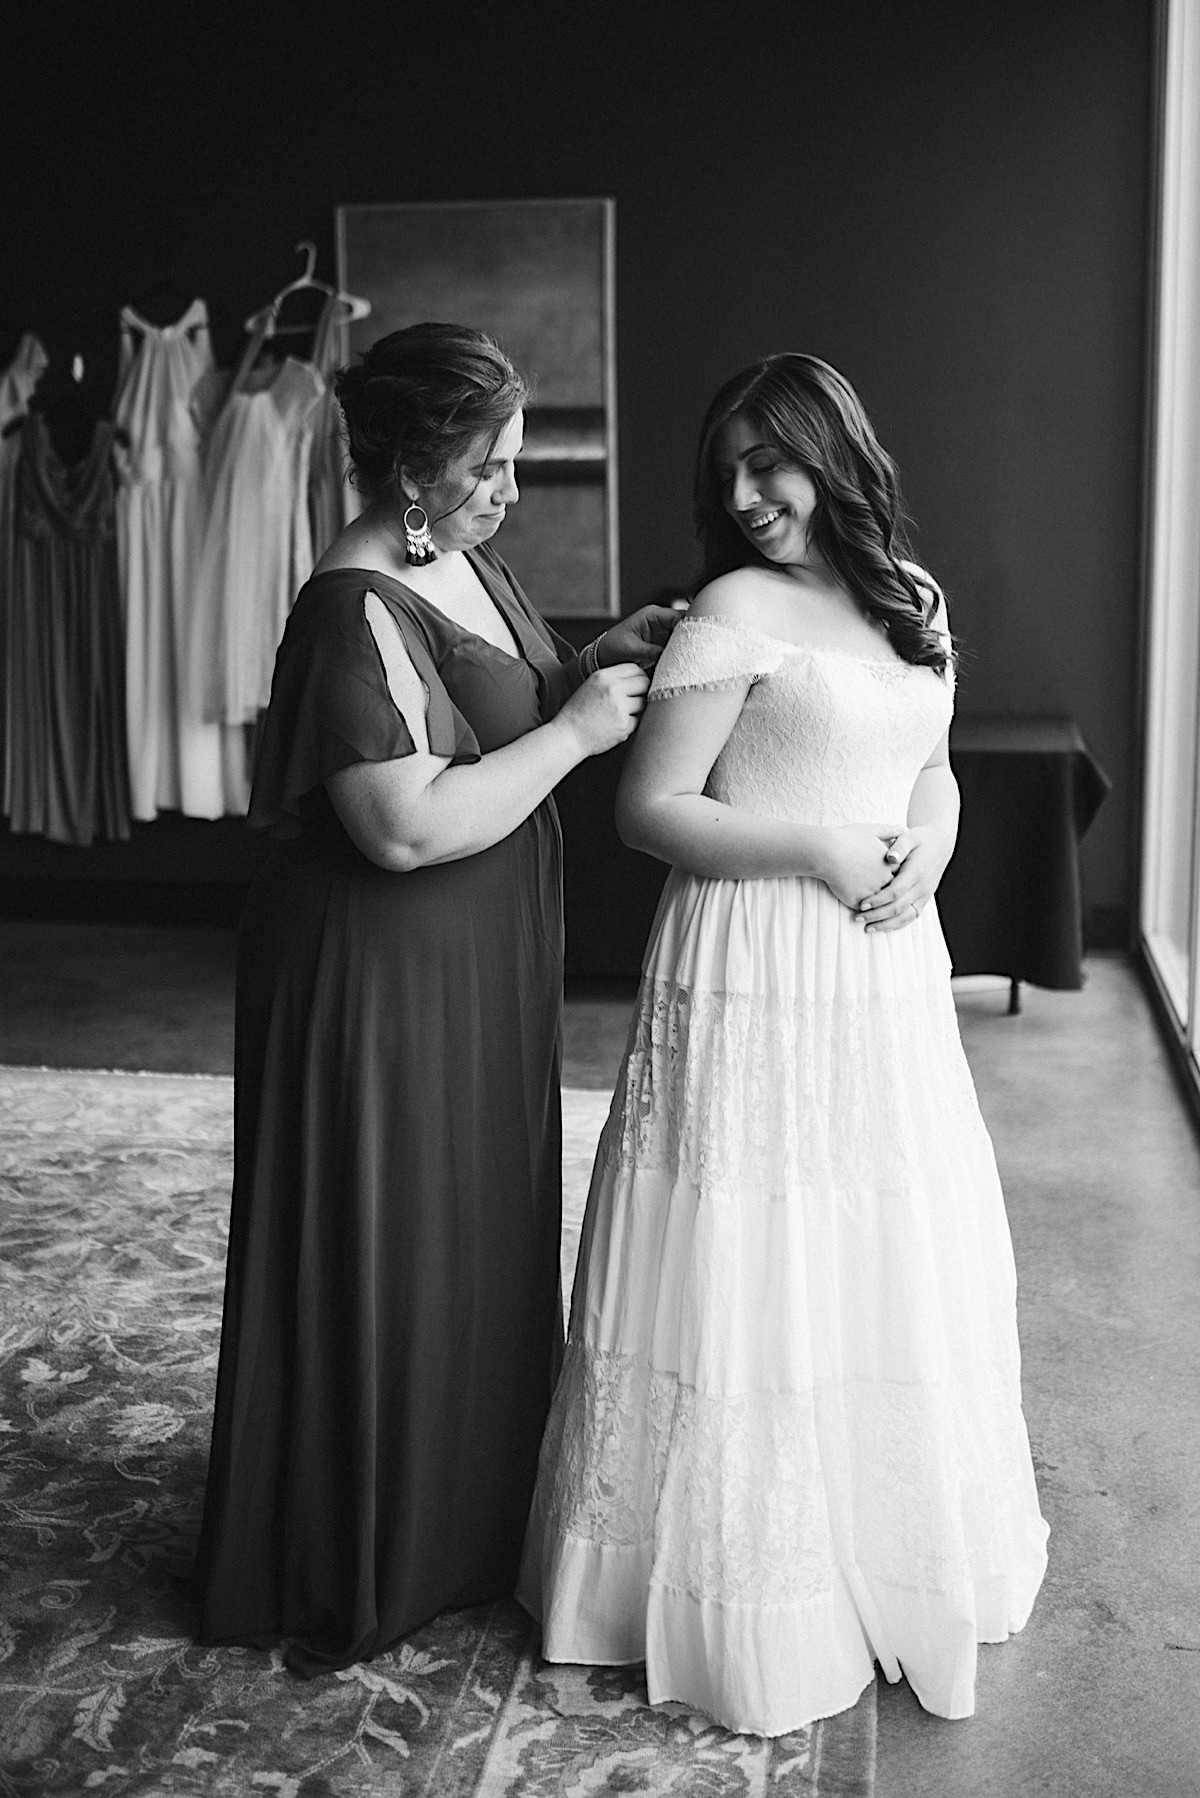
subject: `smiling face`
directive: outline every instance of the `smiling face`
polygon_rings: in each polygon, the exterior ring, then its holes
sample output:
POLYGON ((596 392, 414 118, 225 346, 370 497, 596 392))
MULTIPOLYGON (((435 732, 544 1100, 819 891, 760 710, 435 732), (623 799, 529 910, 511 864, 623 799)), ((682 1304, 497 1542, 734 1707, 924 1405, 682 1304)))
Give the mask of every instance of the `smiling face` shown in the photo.
POLYGON ((809 543, 809 531, 818 498, 812 479, 799 467, 789 463, 747 415, 735 412, 716 432, 711 451, 723 505, 748 540, 763 557, 781 566, 812 564, 817 558, 809 543))
POLYGON ((454 461, 437 484, 419 487, 406 477, 403 483, 406 502, 414 496, 428 514, 435 548, 443 553, 474 547, 493 536, 502 523, 508 506, 516 503, 519 497, 514 465, 523 445, 523 413, 516 413, 493 442, 489 434, 480 437, 464 455, 454 461))

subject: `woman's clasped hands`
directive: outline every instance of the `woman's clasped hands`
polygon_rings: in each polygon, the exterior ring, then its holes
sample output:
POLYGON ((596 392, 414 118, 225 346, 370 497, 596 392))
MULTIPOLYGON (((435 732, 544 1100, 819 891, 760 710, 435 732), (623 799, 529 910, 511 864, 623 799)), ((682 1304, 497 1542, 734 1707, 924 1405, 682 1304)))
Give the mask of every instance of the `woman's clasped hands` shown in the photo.
POLYGON ((953 839, 931 824, 898 828, 884 824, 853 824, 831 828, 828 856, 823 878, 836 897, 860 918, 868 932, 901 930, 913 924, 936 889, 952 852, 953 839))
POLYGON ((953 835, 933 825, 909 826, 896 834, 887 846, 883 860, 891 874, 877 889, 859 901, 857 908, 868 933, 903 929, 914 923, 937 889, 954 847, 953 835))
POLYGON ((856 913, 890 883, 892 877, 885 856, 900 834, 895 825, 856 823, 830 827, 819 867, 820 876, 838 900, 856 913))

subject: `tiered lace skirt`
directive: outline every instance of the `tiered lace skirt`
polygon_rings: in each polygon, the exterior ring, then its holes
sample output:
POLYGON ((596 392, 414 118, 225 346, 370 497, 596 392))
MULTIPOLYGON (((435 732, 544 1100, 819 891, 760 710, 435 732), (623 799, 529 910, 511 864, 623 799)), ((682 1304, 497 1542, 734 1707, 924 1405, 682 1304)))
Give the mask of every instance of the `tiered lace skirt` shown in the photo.
POLYGON ((817 880, 701 881, 673 871, 663 892, 626 1057, 594 1170, 574 1291, 567 1358, 546 1431, 519 1595, 543 1625, 543 1652, 552 1662, 645 1663, 650 1701, 683 1700, 734 1730, 779 1735, 854 1704, 879 1662, 889 1680, 905 1673, 925 1708, 951 1718, 972 1713, 977 1642, 1000 1641, 1025 1623, 1046 1567, 1045 1539, 1021 1405, 1013 1254, 993 1155, 959 1039, 946 951, 933 905, 905 931, 870 936, 817 880))

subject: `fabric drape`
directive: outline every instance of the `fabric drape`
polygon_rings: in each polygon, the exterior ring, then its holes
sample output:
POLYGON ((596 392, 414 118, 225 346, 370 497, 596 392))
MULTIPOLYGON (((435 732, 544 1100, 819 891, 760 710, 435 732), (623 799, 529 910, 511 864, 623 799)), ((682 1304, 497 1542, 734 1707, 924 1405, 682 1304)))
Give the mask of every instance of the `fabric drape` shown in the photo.
POLYGON ((10 774, 8 808, 13 832, 42 834, 61 843, 87 847, 97 838, 125 838, 130 831, 130 805, 124 729, 124 668, 115 536, 116 477, 112 457, 114 426, 108 420, 97 423, 89 451, 81 462, 68 468, 57 455, 42 417, 30 414, 21 427, 21 452, 16 471, 14 576, 10 596, 10 774))
POLYGON ((312 364, 288 356, 281 363, 253 366, 230 388, 229 377, 209 376, 199 384, 193 402, 198 420, 213 419, 205 434, 205 521, 196 577, 196 597, 188 649, 189 679, 188 703, 205 719, 230 725, 253 724, 268 705, 274 660, 293 599, 312 571, 313 559, 308 500, 313 421, 325 384, 312 364))
POLYGON ((214 369, 206 305, 198 298, 174 324, 157 328, 128 305, 120 313, 122 357, 113 417, 129 441, 118 453, 122 480, 117 502, 117 540, 125 625, 127 733, 133 817, 149 821, 161 810, 178 810, 192 817, 211 818, 247 810, 249 787, 244 733, 205 719, 192 699, 187 662, 205 515, 198 427, 190 405, 197 383, 214 369))
POLYGON ((340 323, 343 305, 336 294, 329 296, 319 318, 312 351, 312 363, 323 381, 323 390, 313 413, 311 462, 308 492, 308 502, 313 558, 317 561, 347 522, 346 448, 342 418, 333 387, 333 376, 342 359, 343 338, 340 323))
POLYGON ((0 665, 0 805, 7 816, 10 809, 15 747, 11 726, 13 689, 16 678, 13 656, 11 598, 15 566, 15 489, 17 464, 22 450, 20 433, 8 430, 25 414, 32 394, 49 363, 47 352, 35 335, 25 332, 10 363, 0 377, 0 665))

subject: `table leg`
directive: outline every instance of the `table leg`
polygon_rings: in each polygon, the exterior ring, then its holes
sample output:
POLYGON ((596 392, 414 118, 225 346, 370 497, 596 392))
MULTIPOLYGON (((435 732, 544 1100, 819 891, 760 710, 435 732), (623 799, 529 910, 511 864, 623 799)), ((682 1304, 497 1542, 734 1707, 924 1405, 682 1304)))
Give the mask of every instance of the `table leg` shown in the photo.
POLYGON ((1007 1015, 1018 1015, 1021 1011, 1020 980, 1014 976, 1011 980, 1007 1015))

